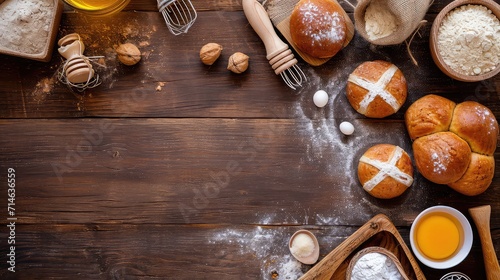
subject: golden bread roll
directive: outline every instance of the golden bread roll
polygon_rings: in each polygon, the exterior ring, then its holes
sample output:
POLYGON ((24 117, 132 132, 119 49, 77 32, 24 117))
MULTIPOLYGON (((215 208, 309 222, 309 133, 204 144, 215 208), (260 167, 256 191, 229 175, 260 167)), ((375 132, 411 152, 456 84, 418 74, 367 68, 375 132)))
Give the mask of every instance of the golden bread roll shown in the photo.
POLYGON ((467 101, 457 104, 445 98, 434 95, 427 95, 414 102, 408 109, 405 115, 406 126, 413 143, 413 149, 416 167, 424 177, 435 183, 447 185, 459 193, 470 196, 478 195, 487 190, 491 183, 494 175, 495 161, 493 156, 496 148, 499 131, 498 123, 492 112, 485 106, 473 101, 467 101))
POLYGON ((433 182, 440 184, 448 184, 459 180, 465 173, 469 164, 471 156, 471 150, 467 142, 452 132, 438 132, 418 138, 413 142, 413 148, 415 163, 418 170, 424 177, 433 182))
POLYGON ((408 133, 411 139, 414 140, 419 137, 438 132, 448 131, 456 104, 452 101, 443 97, 431 94, 423 97, 414 102, 407 110, 405 114, 405 121, 408 133))
POLYGON ((364 189, 371 195, 377 198, 386 199, 394 198, 402 194, 413 182, 413 168, 411 160, 407 153, 401 148, 397 146, 389 144, 378 144, 368 149, 359 160, 358 169, 358 178, 364 189))
POLYGON ((347 34, 346 29, 347 29, 342 7, 335 2, 330 0, 300 0, 297 4, 291 14, 290 19, 290 33, 293 43, 303 52, 315 58, 328 58, 333 57, 336 53, 342 49, 347 34))
POLYGON ((384 118, 397 112, 404 103, 407 97, 407 83, 403 74, 394 64, 384 61, 378 60, 365 62, 358 66, 349 76, 347 86, 347 97, 352 107, 359 113, 372 118, 384 118))
POLYGON ((467 170, 463 176, 458 181, 448 184, 449 187, 462 194, 469 196, 473 196, 478 195, 484 192, 490 185, 494 176, 495 166, 495 161, 493 156, 481 155, 476 153, 472 153, 471 157, 471 161, 467 170))
POLYGON ((453 118, 449 130, 455 133, 469 143, 473 152, 492 156, 496 148, 498 132, 499 132, 498 124, 492 112, 488 108, 483 105, 473 101, 467 101, 457 105, 454 111, 453 118))

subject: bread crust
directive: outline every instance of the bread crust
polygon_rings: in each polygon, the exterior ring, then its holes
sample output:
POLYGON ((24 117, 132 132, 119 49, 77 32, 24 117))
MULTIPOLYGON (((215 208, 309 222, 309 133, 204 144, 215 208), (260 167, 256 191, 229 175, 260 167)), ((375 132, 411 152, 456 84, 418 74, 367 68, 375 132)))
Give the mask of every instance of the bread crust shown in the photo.
POLYGON ((291 14, 290 19, 290 32, 293 43, 303 52, 315 58, 331 58, 341 50, 346 39, 347 33, 347 28, 345 19, 343 13, 342 7, 335 2, 330 0, 300 0, 297 4, 291 14))
POLYGON ((407 83, 402 71, 393 64, 389 62, 380 60, 368 61, 361 64, 350 74, 346 88, 347 92, 347 97, 352 107, 359 113, 372 118, 384 118, 397 112, 405 102, 407 97, 407 83), (386 83, 384 87, 375 85, 387 71, 395 71, 390 80, 386 83), (358 84, 367 82, 375 90, 371 90, 358 84), (364 102, 371 100, 368 104, 364 102))
POLYGON ((495 161, 493 156, 482 155, 477 153, 472 153, 471 157, 471 161, 467 170, 463 176, 457 181, 447 185, 456 191, 464 195, 471 196, 475 196, 480 194, 487 190, 491 183, 494 176, 495 166, 495 161))
POLYGON ((413 142, 413 148, 415 163, 418 170, 424 177, 433 182, 440 184, 447 184, 458 181, 464 174, 469 166, 471 155, 471 150, 467 142, 452 132, 439 132, 421 137, 417 139, 413 142))
POLYGON ((466 101, 457 105, 454 111, 453 118, 449 130, 455 133, 468 142, 474 152, 486 155, 493 155, 496 148, 498 132, 499 132, 498 124, 492 112, 488 108, 483 105, 473 101, 466 101))
POLYGON ((448 131, 452 120, 453 114, 456 104, 452 101, 443 97, 431 94, 432 95, 427 95, 419 99, 409 106, 405 114, 405 121, 408 133, 411 139, 414 140, 419 137, 438 132, 448 131))
MULTIPOLYGON (((394 198, 403 194, 409 185, 404 184, 390 176, 387 176, 374 187, 370 190, 366 190, 366 184, 381 172, 380 169, 368 163, 364 162, 360 159, 358 166, 358 179, 367 192, 371 195, 377 198, 386 199, 394 198)), ((402 149, 394 145, 388 144, 377 144, 368 149, 363 155, 362 158, 364 157, 382 162, 389 162, 395 154, 397 148, 402 149)), ((411 177, 411 181, 407 181, 410 185, 413 181, 413 168, 411 160, 408 154, 403 150, 400 157, 395 163, 394 166, 401 172, 408 175, 411 177)))

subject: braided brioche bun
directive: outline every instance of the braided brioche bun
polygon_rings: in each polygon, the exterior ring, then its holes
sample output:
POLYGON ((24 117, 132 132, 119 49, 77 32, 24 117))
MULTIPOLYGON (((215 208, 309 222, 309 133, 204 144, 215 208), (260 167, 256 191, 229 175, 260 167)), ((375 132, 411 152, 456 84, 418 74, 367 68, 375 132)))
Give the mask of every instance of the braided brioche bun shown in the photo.
POLYGON ((445 184, 460 193, 470 196, 478 195, 484 192, 491 184, 494 174, 495 162, 493 156, 496 147, 499 130, 498 124, 492 112, 485 106, 473 101, 467 101, 457 104, 445 98, 434 95, 428 95, 419 99, 410 106, 405 114, 405 121, 408 132, 413 142, 413 149, 416 167, 425 178, 437 184, 445 184))

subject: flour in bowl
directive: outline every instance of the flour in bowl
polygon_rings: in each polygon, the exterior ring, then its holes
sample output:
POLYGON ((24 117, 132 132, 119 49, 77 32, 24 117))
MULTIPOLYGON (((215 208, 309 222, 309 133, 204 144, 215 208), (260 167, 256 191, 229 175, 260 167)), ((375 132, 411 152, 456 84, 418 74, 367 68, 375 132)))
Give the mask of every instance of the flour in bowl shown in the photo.
POLYGON ((55 0, 7 0, 0 5, 0 48, 12 51, 29 54, 39 54, 47 47, 54 10, 55 0))
POLYGON ((400 274, 398 269, 391 259, 386 256, 382 254, 373 252, 366 254, 357 261, 352 270, 351 275, 351 280, 365 280, 370 279, 393 280, 400 280, 404 279, 400 274))
POLYGON ((489 72, 496 68, 500 63, 500 21, 487 7, 480 5, 463 5, 451 11, 444 19, 439 29, 437 38, 439 51, 446 64, 454 70, 465 75, 477 75, 489 72))

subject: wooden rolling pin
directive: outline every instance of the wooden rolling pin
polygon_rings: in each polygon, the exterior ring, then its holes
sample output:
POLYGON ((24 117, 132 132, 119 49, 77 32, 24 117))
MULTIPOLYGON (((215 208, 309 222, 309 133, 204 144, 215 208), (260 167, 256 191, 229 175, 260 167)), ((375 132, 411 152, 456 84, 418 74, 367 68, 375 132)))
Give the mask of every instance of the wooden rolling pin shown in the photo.
POLYGON ((492 241, 491 237, 490 228, 490 223, 491 205, 487 205, 468 209, 478 231, 482 249, 485 267, 486 272, 487 280, 496 280, 500 279, 500 268, 499 264, 492 241))

